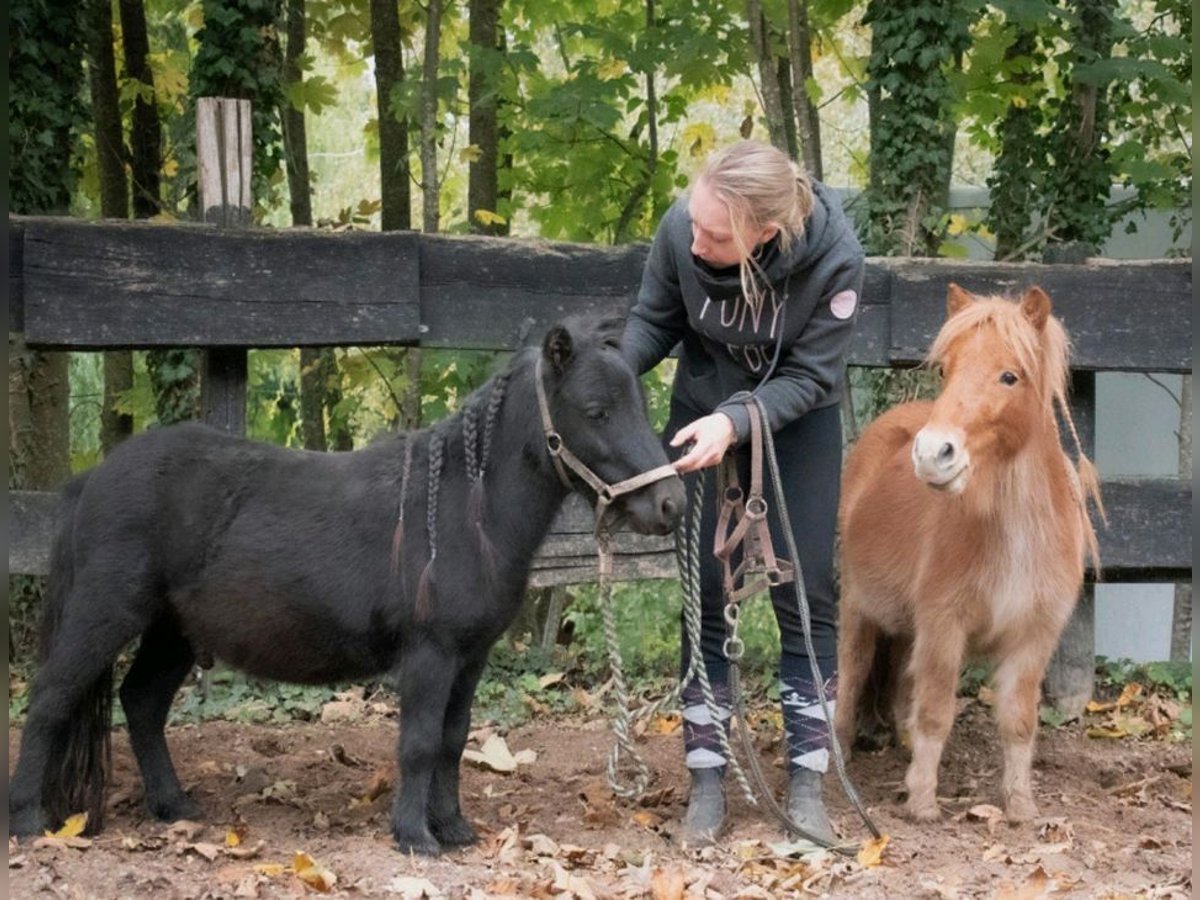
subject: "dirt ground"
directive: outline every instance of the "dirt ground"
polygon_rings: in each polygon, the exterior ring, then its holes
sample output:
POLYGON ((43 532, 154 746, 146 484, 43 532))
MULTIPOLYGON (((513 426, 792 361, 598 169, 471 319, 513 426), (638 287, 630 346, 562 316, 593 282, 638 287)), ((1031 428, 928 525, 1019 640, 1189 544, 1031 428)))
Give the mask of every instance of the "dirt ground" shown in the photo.
MULTIPOLYGON (((1191 746, 1158 741, 1096 740, 1078 726, 1041 732, 1034 781, 1043 819, 1017 828, 996 819, 999 747, 985 706, 965 700, 942 767, 943 821, 920 827, 899 817, 898 796, 905 764, 902 751, 856 755, 849 769, 879 827, 890 838, 877 865, 848 856, 794 854, 779 830, 739 797, 731 800, 731 829, 720 847, 696 851, 678 848, 675 833, 686 801, 679 732, 645 735, 639 747, 656 776, 644 803, 616 801, 606 784, 605 763, 612 740, 605 720, 541 719, 501 736, 522 763, 509 775, 464 763, 464 806, 483 839, 477 846, 433 859, 403 857, 390 847, 387 816, 391 795, 395 719, 378 708, 363 715, 276 726, 214 722, 170 728, 168 736, 182 779, 206 812, 206 822, 166 825, 148 819, 139 806, 140 785, 123 731, 114 740, 115 770, 107 828, 95 838, 46 839, 9 847, 9 897, 152 898, 296 897, 322 890, 353 897, 542 897, 767 898, 791 896, 871 897, 1190 897, 1192 875, 1191 746)), ((866 833, 838 789, 827 790, 836 822, 847 837, 862 839, 866 833)), ((760 755, 772 784, 784 781, 777 739, 768 737, 760 755)), ((14 761, 20 733, 9 731, 9 761, 14 761)), ((489 735, 486 729, 476 733, 474 747, 489 735)))

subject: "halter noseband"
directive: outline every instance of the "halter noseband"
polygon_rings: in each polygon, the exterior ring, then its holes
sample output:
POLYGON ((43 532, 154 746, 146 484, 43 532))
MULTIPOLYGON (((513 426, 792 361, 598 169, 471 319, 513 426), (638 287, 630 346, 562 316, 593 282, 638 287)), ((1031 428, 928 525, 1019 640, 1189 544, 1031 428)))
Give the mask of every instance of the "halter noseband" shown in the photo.
POLYGON ((544 383, 542 358, 538 357, 535 369, 535 383, 546 448, 562 483, 571 491, 574 487, 567 472, 568 467, 597 493, 596 516, 596 533, 599 538, 605 529, 605 518, 611 503, 620 496, 637 490, 647 485, 678 474, 672 465, 668 463, 611 485, 605 482, 567 448, 561 436, 554 427, 550 414, 544 383))

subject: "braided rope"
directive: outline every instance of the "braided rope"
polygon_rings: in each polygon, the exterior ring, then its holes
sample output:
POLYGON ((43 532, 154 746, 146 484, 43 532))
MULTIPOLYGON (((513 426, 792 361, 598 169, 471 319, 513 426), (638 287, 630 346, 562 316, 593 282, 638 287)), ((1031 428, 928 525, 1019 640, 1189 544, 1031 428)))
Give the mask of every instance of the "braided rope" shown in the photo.
POLYGON ((430 549, 430 565, 437 558, 437 529, 438 507, 440 488, 440 477, 443 464, 443 458, 444 438, 436 431, 432 431, 430 435, 429 450, 428 478, 427 526, 430 549))
MULTIPOLYGON (((691 652, 688 669, 681 678, 680 690, 694 677, 699 682, 706 709, 712 721, 719 724, 721 717, 701 650, 701 614, 702 606, 699 568, 701 556, 700 542, 701 520, 704 492, 704 474, 699 472, 693 492, 692 512, 688 526, 687 571, 684 604, 684 616, 691 652)), ((748 804, 757 807, 757 799, 729 741, 729 729, 719 726, 716 730, 721 751, 748 804)), ((738 729, 748 734, 747 723, 739 718, 738 729)))
POLYGON ((462 425, 466 471, 468 482, 473 483, 479 479, 481 474, 477 457, 477 453, 479 437, 478 433, 477 410, 472 404, 468 403, 463 412, 463 420, 462 425))
MULTIPOLYGON (((811 672, 821 709, 829 728, 830 741, 836 768, 844 793, 873 837, 877 839, 881 837, 881 833, 869 815, 861 798, 847 774, 844 755, 833 724, 822 676, 812 640, 811 615, 788 511, 785 503, 777 503, 782 531, 786 540, 788 551, 795 562, 796 569, 793 588, 801 618, 806 651, 810 662, 811 672)), ((769 429, 765 429, 764 445, 775 496, 781 499, 784 495, 782 481, 772 435, 769 429)), ((754 401, 763 420, 767 419, 766 410, 761 399, 755 396, 754 401)))
POLYGON ((493 381, 492 389, 490 393, 485 417, 480 465, 481 476, 486 470, 490 457, 494 434, 499 412, 502 406, 508 381, 510 377, 510 370, 498 374, 493 381))

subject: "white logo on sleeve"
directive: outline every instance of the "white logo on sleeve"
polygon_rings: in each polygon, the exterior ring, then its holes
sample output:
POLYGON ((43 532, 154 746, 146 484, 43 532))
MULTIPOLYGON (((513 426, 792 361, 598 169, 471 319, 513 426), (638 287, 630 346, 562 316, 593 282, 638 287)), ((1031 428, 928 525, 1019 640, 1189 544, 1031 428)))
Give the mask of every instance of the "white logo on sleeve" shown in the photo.
POLYGON ((858 298, 857 293, 853 290, 845 290, 838 293, 832 297, 830 304, 833 315, 839 319, 847 319, 851 317, 856 307, 858 298))

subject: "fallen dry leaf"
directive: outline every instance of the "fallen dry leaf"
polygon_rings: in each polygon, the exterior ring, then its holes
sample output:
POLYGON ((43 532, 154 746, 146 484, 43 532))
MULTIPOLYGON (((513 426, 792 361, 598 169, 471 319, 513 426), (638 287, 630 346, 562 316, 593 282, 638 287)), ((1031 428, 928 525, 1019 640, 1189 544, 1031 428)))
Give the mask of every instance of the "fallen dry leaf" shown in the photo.
POLYGON ((557 863, 551 863, 551 867, 554 873, 553 890, 559 893, 565 893, 573 895, 581 900, 595 900, 596 895, 587 878, 573 874, 557 863))
POLYGON ((493 734, 487 739, 479 750, 468 749, 463 751, 462 758, 477 765, 497 772, 506 774, 516 771, 518 763, 509 749, 503 737, 493 734))
POLYGON ((214 861, 221 855, 222 849, 220 845, 204 842, 181 844, 178 848, 178 853, 183 854, 189 852, 193 852, 210 862, 214 861))
POLYGON ((1043 867, 1039 865, 1032 871, 1024 884, 1016 886, 1006 883, 1001 885, 996 895, 996 900, 1038 900, 1046 893, 1048 877, 1043 867))
POLYGON ((388 893, 399 895, 406 900, 422 900, 422 898, 439 898, 445 895, 434 884, 427 879, 413 876, 396 876, 387 884, 388 893))
POLYGON ((969 820, 985 822, 989 834, 993 834, 999 825, 1004 822, 1005 816, 1004 811, 991 804, 977 804, 966 811, 962 816, 969 820))
POLYGON ((879 837, 864 841, 857 854, 857 862, 865 868, 881 865, 884 851, 890 841, 890 835, 884 834, 879 837))
POLYGON ((686 883, 685 874, 681 868, 673 867, 668 869, 655 869, 651 877, 651 891, 653 900, 683 900, 686 883))
POLYGON ((641 827, 652 830, 661 826, 665 820, 662 816, 647 810, 642 810, 633 814, 631 818, 633 822, 641 827))
POLYGON ((45 836, 51 838, 58 838, 62 839, 79 837, 85 829, 88 821, 88 812, 82 812, 68 817, 57 831, 45 830, 45 836))
POLYGON ((180 838, 187 841, 193 841, 205 830, 206 826, 202 823, 186 820, 178 820, 166 828, 165 833, 168 838, 180 838))
POLYGON ((1043 820, 1038 829, 1037 836, 1040 841, 1049 844, 1064 844, 1069 846, 1073 843, 1074 837, 1073 824, 1065 817, 1056 817, 1043 820))
POLYGON ((553 672, 542 676, 539 680, 539 686, 543 689, 547 688, 562 682, 565 678, 564 672, 553 672))
POLYGON ((306 853, 298 850, 293 857, 292 869, 296 876, 300 880, 307 886, 321 893, 327 893, 332 890, 337 881, 336 875, 328 869, 314 860, 306 853))

